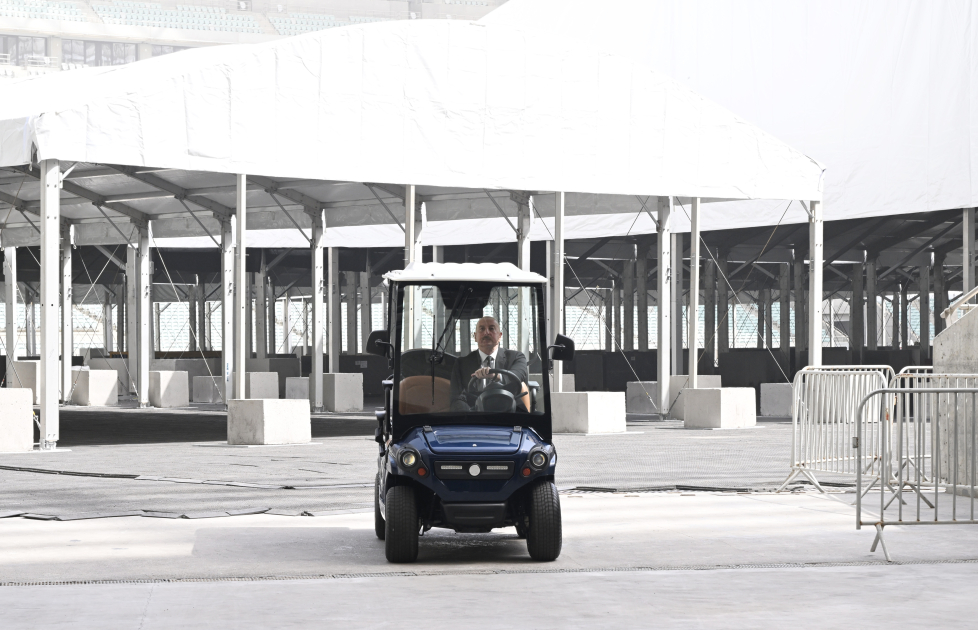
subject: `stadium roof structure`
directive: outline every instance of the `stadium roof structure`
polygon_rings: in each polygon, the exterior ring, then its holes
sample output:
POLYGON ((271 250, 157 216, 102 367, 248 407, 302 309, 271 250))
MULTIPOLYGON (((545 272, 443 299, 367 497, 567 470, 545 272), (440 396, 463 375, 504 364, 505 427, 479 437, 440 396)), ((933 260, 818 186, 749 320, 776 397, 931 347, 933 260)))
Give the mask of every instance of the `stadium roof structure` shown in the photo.
MULTIPOLYGON (((426 211, 423 245, 515 240, 510 217, 515 209, 512 192, 567 191, 566 238, 655 232, 653 195, 703 199, 703 226, 767 224, 778 211, 733 217, 724 210, 730 199, 821 200, 822 165, 670 78, 633 61, 511 26, 425 19, 349 26, 265 43, 188 50, 124 66, 95 68, 35 77, 8 84, 0 115, 0 199, 29 214, 39 208, 38 162, 57 158, 67 173, 61 195, 62 217, 74 225, 79 244, 123 243, 135 223, 152 220, 157 245, 210 247, 220 219, 235 212, 235 173, 248 174, 249 244, 257 247, 294 246, 307 242, 311 225, 303 210, 326 210, 326 246, 361 247, 403 244, 403 185, 415 184, 426 211)), ((3 233, 5 244, 36 244, 36 233, 19 214, 8 214, 3 233)), ((552 239, 552 200, 540 199, 532 240, 552 239)), ((684 230, 684 216, 677 212, 674 229, 684 230)))

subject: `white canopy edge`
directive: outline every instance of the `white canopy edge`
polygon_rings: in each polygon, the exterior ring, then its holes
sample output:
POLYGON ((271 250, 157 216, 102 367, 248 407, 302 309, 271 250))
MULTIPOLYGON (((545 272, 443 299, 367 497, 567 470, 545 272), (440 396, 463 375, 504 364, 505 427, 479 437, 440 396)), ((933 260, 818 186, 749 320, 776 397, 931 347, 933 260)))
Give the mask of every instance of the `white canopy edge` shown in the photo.
POLYGON ((185 51, 124 66, 60 73, 8 83, 0 109, 0 166, 29 164, 36 146, 36 158, 199 171, 356 182, 375 181, 475 189, 548 190, 618 195, 665 195, 728 199, 821 199, 822 165, 666 76, 629 59, 578 45, 576 41, 508 25, 421 19, 342 27, 262 44, 225 46, 185 51))

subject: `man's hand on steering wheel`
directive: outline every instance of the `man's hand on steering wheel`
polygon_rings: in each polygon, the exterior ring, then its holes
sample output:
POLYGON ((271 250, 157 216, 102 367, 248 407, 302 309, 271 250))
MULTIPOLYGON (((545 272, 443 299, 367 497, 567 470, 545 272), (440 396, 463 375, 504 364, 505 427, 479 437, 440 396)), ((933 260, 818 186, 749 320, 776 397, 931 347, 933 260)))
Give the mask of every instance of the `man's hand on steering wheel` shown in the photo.
POLYGON ((491 378, 497 381, 501 380, 499 373, 492 368, 486 367, 481 367, 473 373, 472 377, 478 379, 482 379, 491 378))

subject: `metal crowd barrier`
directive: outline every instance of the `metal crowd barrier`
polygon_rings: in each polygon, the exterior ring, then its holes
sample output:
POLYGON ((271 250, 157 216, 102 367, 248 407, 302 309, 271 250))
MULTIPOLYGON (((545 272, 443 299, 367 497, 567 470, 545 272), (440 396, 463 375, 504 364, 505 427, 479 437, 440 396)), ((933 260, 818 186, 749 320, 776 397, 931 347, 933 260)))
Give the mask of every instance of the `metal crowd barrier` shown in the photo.
POLYGON ((875 527, 876 534, 871 551, 881 545, 887 561, 891 561, 883 536, 885 525, 976 524, 976 489, 978 462, 978 375, 907 375, 907 380, 918 378, 913 387, 886 388, 865 396, 857 410, 857 417, 862 418, 853 446, 857 458, 863 457, 866 450, 874 451, 882 444, 883 450, 879 470, 867 476, 863 470, 857 468, 857 530, 864 525, 875 527), (876 486, 880 494, 879 513, 866 520, 863 516, 863 496, 876 486), (872 427, 882 428, 881 441, 875 442, 872 427), (876 422, 869 421, 875 412, 880 414, 876 422), (910 493, 911 505, 903 496, 906 491, 910 493))
MULTIPOLYGON (((793 382, 792 403, 792 449, 790 473, 778 492, 800 475, 806 478, 821 492, 825 492, 814 473, 826 473, 855 476, 859 471, 869 472, 878 464, 881 452, 878 426, 863 452, 856 454, 851 447, 857 428, 854 414, 858 405, 869 393, 886 387, 888 382, 895 376, 891 367, 883 365, 867 366, 841 366, 807 367, 797 373, 793 382)), ((874 408, 865 412, 879 418, 874 408)))

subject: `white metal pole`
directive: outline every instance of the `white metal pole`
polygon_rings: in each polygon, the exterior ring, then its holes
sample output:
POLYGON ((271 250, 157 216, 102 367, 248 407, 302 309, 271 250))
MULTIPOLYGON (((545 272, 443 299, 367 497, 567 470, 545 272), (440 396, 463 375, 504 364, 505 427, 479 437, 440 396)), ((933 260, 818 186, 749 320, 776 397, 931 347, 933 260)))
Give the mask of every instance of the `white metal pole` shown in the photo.
POLYGON ((327 252, 327 267, 326 271, 327 277, 327 343, 328 369, 329 373, 340 373, 339 365, 340 361, 342 333, 341 326, 341 306, 339 290, 339 252, 337 247, 328 247, 327 252))
POLYGON ((809 286, 808 331, 809 335, 808 344, 808 366, 822 366, 823 294, 823 261, 824 255, 823 248, 824 242, 823 233, 822 204, 817 201, 810 201, 809 238, 809 286))
MULTIPOLYGON (((128 363, 128 392, 133 394, 137 391, 139 362, 138 361, 138 298, 139 294, 138 271, 138 242, 135 247, 131 246, 126 246, 126 347, 128 363)), ((134 231, 134 234, 138 237, 138 233, 134 231)))
POLYGON ((691 202, 690 264, 690 280, 689 303, 687 319, 688 319, 689 377, 688 387, 693 389, 697 388, 698 366, 698 314, 699 292, 700 242, 699 213, 700 202, 699 198, 693 198, 691 202))
POLYGON ((137 328, 136 337, 138 365, 136 375, 138 406, 144 408, 149 406, 149 374, 151 359, 155 358, 150 328, 152 319, 151 310, 152 282, 150 264, 150 250, 149 241, 151 225, 144 227, 137 227, 138 241, 138 249, 135 262, 136 266, 137 300, 136 308, 137 312, 137 328))
POLYGON ((8 388, 12 378, 17 378, 12 363, 18 359, 17 340, 17 276, 16 247, 6 247, 4 251, 5 314, 5 346, 7 363, 6 368, 6 378, 8 388))
POLYGON ((72 252, 71 225, 67 223, 61 223, 61 230, 61 349, 61 401, 65 404, 70 402, 72 387, 72 372, 71 367, 73 351, 72 302, 72 252))
POLYGON ((658 408, 663 419, 668 412, 670 399, 669 392, 669 384, 671 372, 671 306, 672 260, 671 215, 673 200, 671 196, 657 198, 658 244, 658 262, 657 277, 658 303, 657 334, 658 338, 657 357, 657 376, 659 391, 658 408))
POLYGON ((256 329, 256 358, 265 360, 267 352, 268 329, 266 285, 267 287, 267 263, 264 248, 261 253, 260 271, 257 277, 256 288, 256 305, 255 309, 256 329))
POLYGON ((61 223, 60 218, 60 165, 57 160, 49 159, 40 162, 41 179, 40 216, 41 220, 40 259, 40 287, 41 321, 40 360, 38 380, 40 407, 40 449, 53 451, 59 438, 59 341, 60 280, 59 275, 61 223))
MULTIPOLYGON (((564 334, 564 227, 565 193, 558 191, 555 195, 554 243, 552 267, 553 273, 553 310, 551 318, 554 334, 564 334)), ((553 376, 554 380, 553 391, 558 393, 563 391, 563 366, 561 362, 555 360, 553 370, 553 376)), ((553 343, 552 340, 547 340, 548 344, 553 343)))
POLYGON ((533 205, 533 196, 531 195, 526 197, 526 204, 520 203, 518 206, 518 232, 517 236, 518 250, 518 266, 521 270, 530 271, 531 247, 530 235, 533 227, 534 218, 533 205))
POLYGON ((683 374, 683 350, 682 333, 683 329, 682 314, 682 283, 683 271, 682 256, 684 248, 682 234, 676 233, 670 233, 671 243, 671 266, 670 299, 669 306, 670 310, 671 336, 671 374, 678 375, 683 374))
POLYGON ((222 313, 221 324, 222 346, 222 393, 225 405, 233 396, 233 388, 232 371, 234 367, 234 306, 233 302, 234 292, 234 233, 235 227, 233 217, 222 221, 221 257, 222 271, 221 307, 222 313))
POLYGON ((235 264, 233 288, 234 298, 234 390, 233 398, 240 399, 245 398, 246 392, 245 386, 248 351, 247 326, 248 307, 250 300, 246 269, 247 241, 247 183, 245 174, 237 174, 236 213, 237 228, 235 237, 235 264))
POLYGON ((976 226, 976 208, 967 208, 963 210, 963 249, 962 253, 963 267, 963 292, 965 293, 976 287, 976 279, 975 274, 976 268, 975 264, 976 260, 975 240, 976 226))
POLYGON ((323 245, 324 241, 325 213, 322 209, 313 214, 311 247, 312 267, 312 293, 311 300, 312 304, 311 341, 311 381, 309 385, 309 391, 311 407, 315 413, 323 410, 323 366, 324 348, 323 331, 325 300, 324 255, 323 245))

